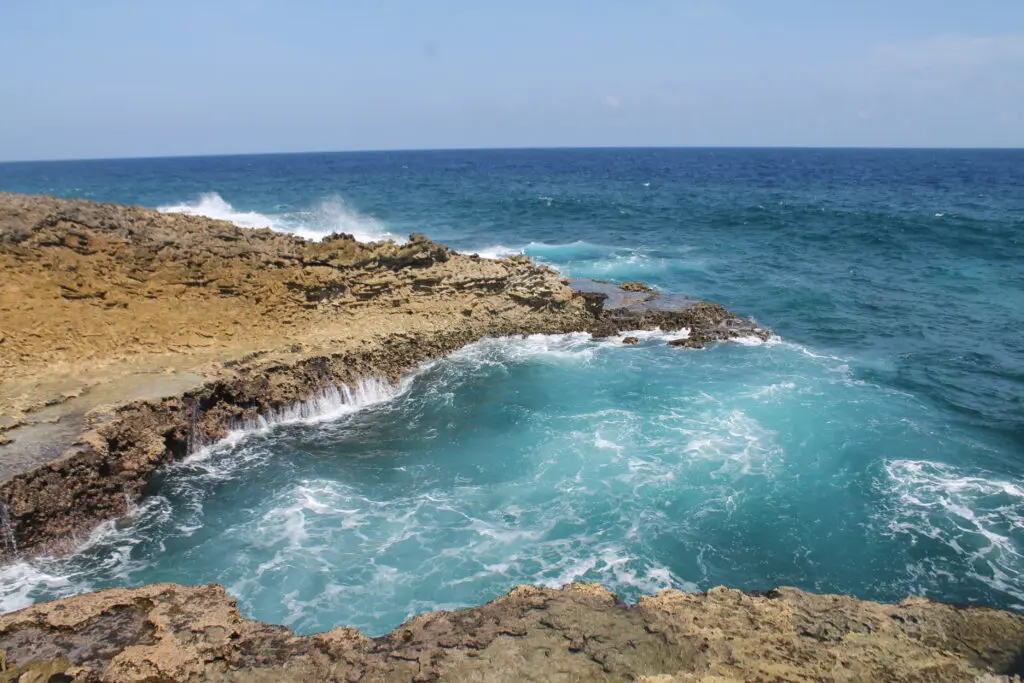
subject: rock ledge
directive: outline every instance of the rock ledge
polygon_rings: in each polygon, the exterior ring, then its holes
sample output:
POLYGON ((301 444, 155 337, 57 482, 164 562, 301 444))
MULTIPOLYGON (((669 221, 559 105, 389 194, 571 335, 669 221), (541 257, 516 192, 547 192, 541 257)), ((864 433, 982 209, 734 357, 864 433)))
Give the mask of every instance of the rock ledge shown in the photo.
POLYGON ((366 681, 646 681, 650 683, 723 683, 727 681, 974 681, 984 674, 1005 675, 1019 671, 1024 617, 978 607, 963 608, 917 599, 885 605, 782 588, 761 595, 720 588, 692 595, 667 590, 627 607, 598 585, 574 584, 558 590, 521 586, 486 605, 456 612, 438 612, 417 616, 381 638, 368 638, 353 629, 343 627, 312 636, 297 636, 286 628, 245 620, 219 585, 189 587, 161 583, 133 590, 113 589, 52 602, 0 617, 0 681, 366 681))

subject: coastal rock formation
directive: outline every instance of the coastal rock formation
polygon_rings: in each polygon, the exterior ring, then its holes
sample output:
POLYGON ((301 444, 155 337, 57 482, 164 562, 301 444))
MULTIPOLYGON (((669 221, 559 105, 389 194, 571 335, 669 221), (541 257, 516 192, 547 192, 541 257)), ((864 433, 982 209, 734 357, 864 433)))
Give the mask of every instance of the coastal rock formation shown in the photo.
MULTIPOLYGON (((313 242, 267 230, 246 230, 221 221, 90 202, 0 194, 0 547, 0 560, 67 550, 96 524, 125 515, 157 468, 225 436, 229 429, 290 409, 317 395, 370 378, 390 382, 418 364, 489 335, 585 332, 601 337, 638 329, 685 330, 677 344, 688 347, 768 332, 717 305, 654 292, 642 284, 573 283, 522 256, 493 260, 459 254, 416 234, 404 243, 360 243, 344 234, 313 242)), ((783 588, 757 595, 719 588, 699 595, 666 591, 628 607, 600 587, 578 584, 557 590, 522 587, 480 608, 417 616, 382 638, 370 639, 345 626, 310 637, 243 618, 220 586, 186 587, 164 584, 86 594, 0 616, 0 683, 50 681, 646 681, 650 683, 748 681, 961 681, 1019 673, 1024 651, 1024 617, 1005 611, 944 605, 917 598, 889 606, 783 588)))
POLYGON ((718 587, 706 593, 685 594, 669 590, 627 607, 598 585, 574 584, 558 590, 522 586, 486 605, 456 612, 439 612, 417 616, 383 637, 372 639, 345 627, 312 636, 297 636, 287 629, 244 619, 219 585, 188 587, 159 583, 134 590, 112 589, 39 605, 0 618, 0 681, 355 681, 646 681, 650 683, 724 683, 728 681, 867 681, 912 682, 974 681, 984 674, 1007 675, 1019 671, 1024 617, 996 610, 956 607, 914 598, 887 606, 782 587, 761 596, 718 587))
POLYGON ((643 293, 651 294, 657 296, 658 292, 644 283, 637 281, 627 281, 619 284, 618 288, 626 292, 643 293))
POLYGON ((10 524, 0 524, 0 557, 26 552, 61 552, 100 522, 124 515, 158 467, 225 436, 231 428, 280 411, 326 391, 372 378, 393 382, 422 361, 443 355, 484 336, 587 331, 603 337, 631 329, 690 329, 690 338, 713 340, 766 332, 713 304, 689 301, 675 309, 645 307, 653 295, 643 289, 606 311, 607 293, 580 293, 556 272, 522 256, 493 260, 458 253, 414 233, 406 243, 360 243, 348 235, 330 235, 318 243, 268 230, 243 229, 223 221, 85 201, 0 194, 0 378, 0 431, 6 441, 0 465, 0 511, 10 524))

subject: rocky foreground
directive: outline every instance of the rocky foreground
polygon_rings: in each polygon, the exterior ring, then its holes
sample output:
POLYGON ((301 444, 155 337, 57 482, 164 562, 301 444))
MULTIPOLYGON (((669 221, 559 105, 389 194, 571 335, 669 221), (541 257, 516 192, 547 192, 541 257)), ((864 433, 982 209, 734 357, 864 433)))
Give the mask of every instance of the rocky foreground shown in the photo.
MULTIPOLYGON (((714 304, 658 297, 641 284, 576 286, 522 257, 492 260, 457 253, 414 234, 406 244, 363 244, 341 234, 314 243, 268 230, 244 230, 225 222, 127 207, 0 193, 0 561, 69 550, 98 523, 126 515, 158 467, 219 439, 235 426, 303 402, 319 392, 368 378, 395 381, 405 371, 484 336, 583 331, 605 336, 633 329, 683 330, 674 345, 695 348, 716 340, 767 332, 714 304)), ((347 628, 307 638, 241 618, 221 588, 162 585, 81 595, 0 617, 0 681, 359 680, 637 680, 664 681, 787 680, 972 680, 982 672, 1014 673, 1024 647, 1024 621, 1010 612, 947 606, 920 600, 886 606, 783 589, 759 597, 723 589, 691 596, 669 591, 627 608, 598 587, 574 586, 558 592, 523 587, 494 602, 468 611, 419 616, 383 638, 370 640, 347 628)))
POLYGON ((728 681, 1009 681, 990 672, 1015 672, 1024 635, 1024 618, 996 610, 961 608, 912 598, 897 605, 882 605, 784 588, 759 596, 721 588, 700 595, 666 591, 627 607, 597 585, 575 584, 557 591, 523 586, 486 605, 462 611, 433 613, 415 617, 382 638, 370 639, 347 627, 303 638, 282 627, 244 620, 219 586, 185 587, 162 583, 134 590, 114 589, 45 604, 0 618, 0 644, 7 658, 0 658, 0 681, 262 681, 266 682, 505 681, 645 681, 649 683, 724 683, 728 681))

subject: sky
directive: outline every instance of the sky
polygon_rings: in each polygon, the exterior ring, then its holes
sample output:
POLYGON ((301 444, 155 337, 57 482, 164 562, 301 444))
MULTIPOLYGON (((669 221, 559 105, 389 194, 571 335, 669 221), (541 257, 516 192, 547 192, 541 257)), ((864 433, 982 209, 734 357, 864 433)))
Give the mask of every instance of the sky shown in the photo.
POLYGON ((0 160, 12 160, 384 149, 605 146, 799 146, 1024 147, 1024 0, 518 0, 511 2, 476 0, 175 0, 0 0, 0 160))

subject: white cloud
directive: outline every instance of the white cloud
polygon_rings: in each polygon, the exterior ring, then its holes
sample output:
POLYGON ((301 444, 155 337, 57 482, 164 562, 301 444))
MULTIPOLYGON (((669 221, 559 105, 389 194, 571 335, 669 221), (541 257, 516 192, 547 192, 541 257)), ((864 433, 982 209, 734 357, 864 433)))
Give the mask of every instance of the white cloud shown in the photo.
POLYGON ((621 104, 620 100, 617 96, 609 94, 605 96, 605 102, 609 107, 614 108, 619 108, 621 104))

